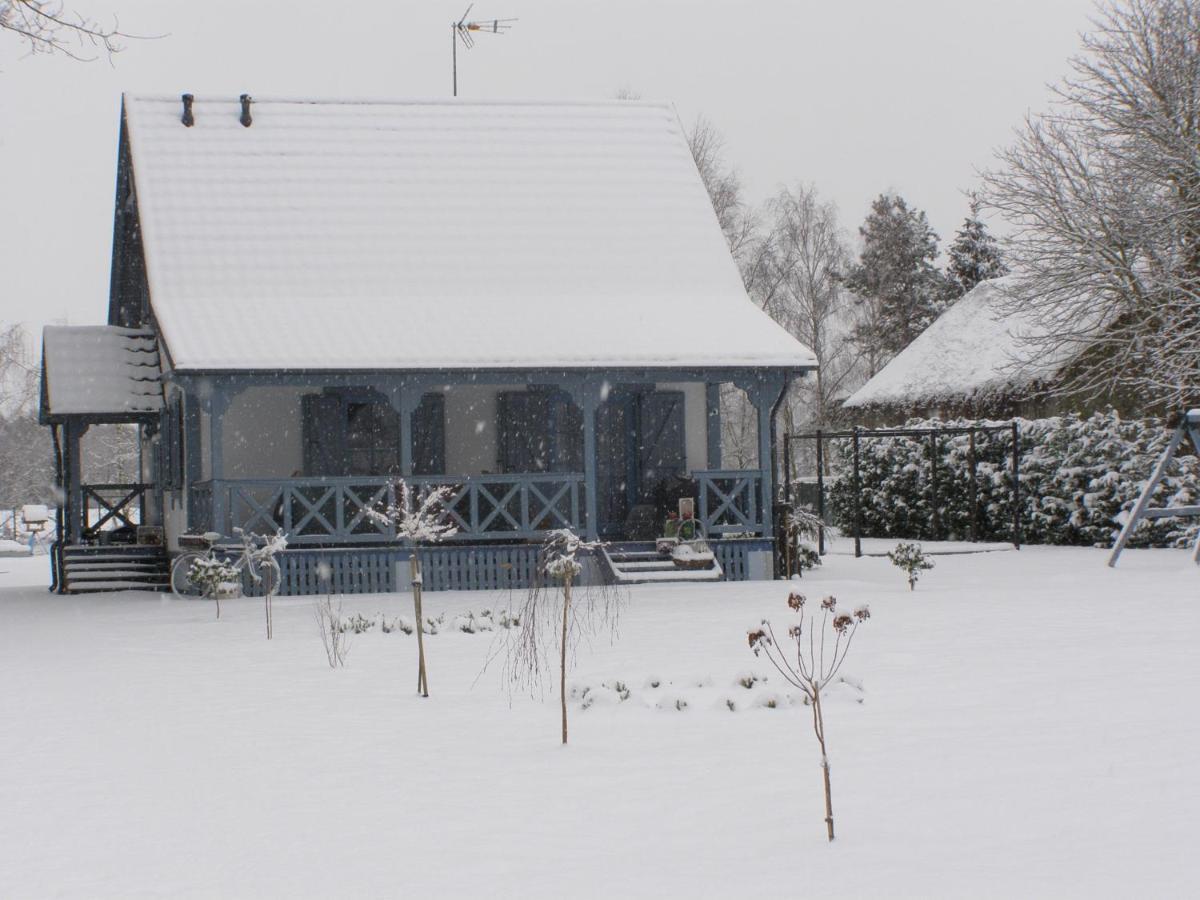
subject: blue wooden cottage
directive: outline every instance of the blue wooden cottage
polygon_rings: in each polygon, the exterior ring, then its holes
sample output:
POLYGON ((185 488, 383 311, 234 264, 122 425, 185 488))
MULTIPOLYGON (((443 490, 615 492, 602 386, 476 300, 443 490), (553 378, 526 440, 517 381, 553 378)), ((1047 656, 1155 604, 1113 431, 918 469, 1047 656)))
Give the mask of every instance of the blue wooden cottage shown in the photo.
POLYGON ((402 554, 367 511, 387 500, 398 476, 420 486, 452 484, 455 538, 427 557, 429 586, 500 586, 527 580, 539 536, 558 526, 621 543, 652 538, 666 504, 690 493, 728 578, 765 577, 772 530, 774 413, 789 382, 815 367, 813 355, 747 299, 672 106, 640 102, 338 101, 184 96, 123 98, 108 325, 90 329, 46 329, 42 415, 55 432, 63 489, 63 590, 86 586, 69 563, 105 537, 88 512, 92 490, 79 466, 79 436, 97 421, 135 422, 142 432, 143 482, 106 488, 141 505, 139 523, 159 526, 169 553, 183 531, 284 530, 290 538, 285 573, 293 590, 325 590, 316 573, 333 571, 333 590, 390 589, 402 554), (724 383, 744 389, 758 416, 758 465, 745 471, 722 468, 719 396, 724 383), (88 384, 107 387, 90 402, 88 384))

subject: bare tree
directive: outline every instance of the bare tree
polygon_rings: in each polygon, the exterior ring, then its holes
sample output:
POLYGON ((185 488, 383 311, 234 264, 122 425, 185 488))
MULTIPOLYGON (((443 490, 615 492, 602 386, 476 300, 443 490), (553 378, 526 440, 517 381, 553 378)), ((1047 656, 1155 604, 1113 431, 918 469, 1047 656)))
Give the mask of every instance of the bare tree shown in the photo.
POLYGON ((725 160, 725 138, 705 116, 696 119, 687 135, 687 140, 700 175, 711 200, 716 216, 733 257, 743 275, 743 280, 753 268, 751 260, 758 228, 758 218, 752 207, 745 202, 739 172, 725 160))
POLYGON ((30 54, 61 54, 78 61, 92 61, 100 51, 109 58, 123 49, 123 41, 138 37, 122 32, 114 14, 111 26, 68 8, 64 3, 56 0, 0 0, 0 30, 10 33, 26 44, 30 54))
MULTIPOLYGON (((845 236, 838 222, 837 209, 832 203, 822 202, 814 186, 800 185, 793 189, 783 188, 767 203, 768 230, 758 254, 759 275, 755 287, 756 300, 778 322, 813 351, 819 365, 815 375, 802 386, 803 402, 816 426, 824 426, 836 412, 849 380, 855 376, 858 355, 848 338, 854 307, 842 281, 851 260, 845 236)), ((786 408, 789 430, 795 413, 790 404, 786 408)))
POLYGON ((25 331, 18 323, 0 329, 0 506, 11 508, 25 503, 50 501, 53 478, 51 467, 52 455, 49 431, 38 423, 36 409, 39 381, 39 371, 25 331))
POLYGON ((1011 147, 998 154, 998 168, 984 174, 984 200, 1015 227, 1007 242, 1008 256, 1020 278, 1009 295, 1012 308, 1037 318, 1047 335, 1030 340, 1030 357, 1069 356, 1077 359, 1056 391, 1086 398, 1125 392, 1146 405, 1168 407, 1197 402, 1200 375, 1200 107, 1200 0, 1128 0, 1101 5, 1093 31, 1083 37, 1083 52, 1069 62, 1071 74, 1054 88, 1055 103, 1048 113, 1027 118, 1011 147))
POLYGON ((870 617, 869 607, 862 605, 850 612, 837 608, 835 598, 829 595, 821 600, 820 625, 817 612, 807 613, 805 595, 792 591, 787 600, 789 609, 798 614, 798 621, 788 628, 787 635, 795 650, 794 655, 781 648, 769 621, 763 619, 761 628, 748 634, 749 646, 756 656, 764 654, 786 681, 803 692, 805 702, 811 707, 814 733, 820 747, 828 841, 835 838, 832 804, 830 769, 821 696, 838 680, 853 685, 844 679, 839 679, 839 674, 859 626, 870 617))
POLYGON ((614 635, 622 596, 614 586, 589 587, 578 601, 573 596, 573 589, 582 569, 578 554, 599 547, 599 542, 586 542, 567 528, 549 533, 539 555, 538 576, 529 591, 517 617, 519 626, 508 640, 505 669, 510 685, 535 687, 551 669, 549 655, 552 651, 557 660, 561 721, 561 743, 568 743, 567 671, 580 638, 591 637, 607 627, 614 635))

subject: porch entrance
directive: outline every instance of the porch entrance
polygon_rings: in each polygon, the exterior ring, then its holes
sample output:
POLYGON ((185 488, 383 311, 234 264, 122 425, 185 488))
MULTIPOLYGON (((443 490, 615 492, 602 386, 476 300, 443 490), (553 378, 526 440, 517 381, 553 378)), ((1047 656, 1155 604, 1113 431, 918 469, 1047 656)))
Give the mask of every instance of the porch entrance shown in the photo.
POLYGON ((686 475, 684 416, 684 393, 677 391, 658 391, 651 388, 620 387, 611 391, 597 411, 596 434, 597 460, 597 502, 599 533, 602 537, 628 539, 654 537, 635 533, 657 525, 660 493, 674 480, 686 475))

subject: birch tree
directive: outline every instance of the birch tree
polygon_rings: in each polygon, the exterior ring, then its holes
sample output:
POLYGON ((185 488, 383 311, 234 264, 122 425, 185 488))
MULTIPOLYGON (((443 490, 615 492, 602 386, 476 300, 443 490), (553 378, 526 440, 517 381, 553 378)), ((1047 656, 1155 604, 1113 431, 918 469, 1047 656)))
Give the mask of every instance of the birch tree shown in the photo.
POLYGON ((1078 359, 1054 391, 1086 398, 1125 393, 1146 406, 1173 407, 1200 401, 1200 120, 1200 0, 1127 0, 1101 4, 1091 32, 1083 36, 1081 53, 1069 61, 1069 75, 1055 87, 1050 111, 1028 117, 985 178, 984 200, 1013 226, 1006 253, 1021 279, 1009 297, 1010 308, 1039 320, 1046 334, 1029 342, 1029 356, 1068 355, 1078 359))

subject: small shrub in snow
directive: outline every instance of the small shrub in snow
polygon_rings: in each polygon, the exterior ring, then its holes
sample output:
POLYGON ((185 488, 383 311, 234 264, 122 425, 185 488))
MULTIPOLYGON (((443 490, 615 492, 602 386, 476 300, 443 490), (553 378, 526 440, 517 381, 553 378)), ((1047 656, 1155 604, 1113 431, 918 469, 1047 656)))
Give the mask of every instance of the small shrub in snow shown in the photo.
POLYGON ((390 620, 385 616, 381 615, 380 620, 381 631, 386 634, 399 631, 407 635, 412 635, 415 630, 411 622, 403 616, 398 616, 390 620))
POLYGON ((915 589, 915 585, 922 571, 926 571, 934 568, 934 560, 928 555, 923 553, 920 545, 902 542, 886 555, 893 564, 906 573, 910 591, 915 589))
POLYGON ((368 619, 360 614, 356 614, 346 621, 345 627, 355 634, 361 634, 371 630, 375 627, 376 623, 375 619, 368 619))
POLYGON ((350 631, 342 615, 342 604, 340 600, 335 603, 331 595, 327 595, 314 601, 314 615, 318 625, 319 632, 330 668, 344 667, 350 644, 350 631))
POLYGON ((816 514, 807 509, 801 508, 790 513, 787 522, 787 575, 800 574, 806 570, 810 570, 821 564, 817 541, 824 528, 824 523, 816 514))
POLYGON ((189 583, 199 589, 204 597, 212 599, 216 602, 216 618, 220 618, 220 600, 224 597, 234 597, 240 593, 240 573, 235 567, 219 559, 206 557, 199 557, 192 562, 188 570, 187 576, 189 583))
POLYGON ((787 600, 788 608, 799 617, 787 630, 789 646, 786 652, 779 644, 769 621, 763 620, 759 629, 749 632, 748 644, 756 656, 765 655, 788 683, 801 690, 813 709, 813 729, 820 748, 825 800, 827 835, 829 841, 834 840, 834 824, 832 807, 830 773, 821 700, 823 691, 836 680, 858 629, 871 615, 865 604, 849 611, 837 607, 835 597, 825 597, 820 604, 820 611, 810 610, 804 595, 792 591, 787 600))

